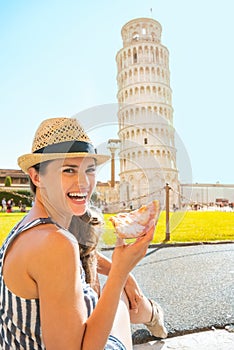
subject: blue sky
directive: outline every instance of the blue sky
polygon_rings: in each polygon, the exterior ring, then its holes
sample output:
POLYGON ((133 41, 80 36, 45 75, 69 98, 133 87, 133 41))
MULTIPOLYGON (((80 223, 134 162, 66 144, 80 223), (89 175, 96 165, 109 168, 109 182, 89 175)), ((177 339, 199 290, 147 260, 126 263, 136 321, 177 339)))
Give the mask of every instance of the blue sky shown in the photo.
MULTIPOLYGON (((117 84, 116 79, 117 70, 115 59, 116 53, 122 46, 121 27, 131 19, 141 17, 152 17, 162 24, 162 43, 169 49, 170 59, 171 86, 173 93, 174 125, 188 155, 180 161, 185 169, 189 157, 192 169, 192 181, 208 183, 234 183, 232 162, 234 118, 233 106, 234 56, 233 40, 234 26, 233 16, 234 5, 232 0, 128 0, 109 1, 47 0, 34 1, 24 0, 0 0, 0 126, 1 130, 0 143, 1 153, 0 168, 18 169, 16 160, 19 155, 30 151, 32 138, 39 123, 47 117, 70 116, 87 109, 95 110, 95 106, 116 105, 117 84)), ((94 141, 99 143, 106 139, 116 137, 114 130, 98 128, 98 136, 93 133, 94 141)), ((103 181, 110 178, 108 170, 101 175, 103 181)), ((110 115, 110 125, 118 116, 110 115)))

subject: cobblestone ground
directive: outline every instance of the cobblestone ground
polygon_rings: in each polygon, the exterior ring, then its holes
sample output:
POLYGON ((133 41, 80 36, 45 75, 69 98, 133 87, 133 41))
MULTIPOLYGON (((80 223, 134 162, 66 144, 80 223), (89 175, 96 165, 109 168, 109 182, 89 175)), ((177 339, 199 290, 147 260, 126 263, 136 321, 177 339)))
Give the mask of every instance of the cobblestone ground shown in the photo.
MULTIPOLYGON (((157 300, 163 308, 165 313, 165 320, 170 336, 181 335, 202 330, 209 330, 213 327, 218 328, 223 328, 229 324, 234 324, 234 295, 233 291, 234 279, 234 244, 216 244, 176 247, 164 248, 166 247, 156 247, 148 250, 149 255, 144 258, 134 270, 133 272, 142 289, 146 296, 157 300)), ((133 334, 144 329, 143 340, 150 341, 150 334, 146 335, 146 329, 141 325, 133 326, 132 329, 133 334)), ((110 257, 113 252, 103 252, 110 257)), ((143 341, 139 338, 138 344, 143 341)))
POLYGON ((148 343, 134 346, 134 350, 165 350, 169 349, 180 350, 234 350, 234 333, 230 333, 224 330, 216 330, 212 331, 203 332, 196 334, 186 335, 172 338, 160 341, 152 341, 148 343))

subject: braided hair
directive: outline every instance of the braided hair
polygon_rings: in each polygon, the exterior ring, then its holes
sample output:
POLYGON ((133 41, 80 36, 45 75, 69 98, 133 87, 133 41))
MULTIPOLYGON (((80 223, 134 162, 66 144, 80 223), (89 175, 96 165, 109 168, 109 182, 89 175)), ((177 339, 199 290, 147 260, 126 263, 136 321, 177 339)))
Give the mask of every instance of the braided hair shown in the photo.
POLYGON ((91 207, 81 216, 73 216, 69 227, 69 231, 75 236, 79 244, 80 256, 83 268, 84 268, 86 281, 88 283, 96 290, 98 287, 96 283, 97 279, 96 270, 97 272, 97 247, 100 236, 102 232, 103 220, 102 215, 95 207, 91 207))

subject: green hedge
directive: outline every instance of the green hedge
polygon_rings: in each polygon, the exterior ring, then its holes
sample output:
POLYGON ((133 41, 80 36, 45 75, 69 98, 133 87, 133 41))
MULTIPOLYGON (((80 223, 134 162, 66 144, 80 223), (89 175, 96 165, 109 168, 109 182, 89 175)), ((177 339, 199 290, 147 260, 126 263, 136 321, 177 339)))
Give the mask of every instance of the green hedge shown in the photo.
POLYGON ((31 206, 33 197, 31 191, 27 190, 18 190, 4 191, 4 189, 0 190, 0 205, 3 198, 7 199, 5 200, 7 201, 12 198, 16 206, 18 205, 19 201, 20 201, 27 206, 31 206))

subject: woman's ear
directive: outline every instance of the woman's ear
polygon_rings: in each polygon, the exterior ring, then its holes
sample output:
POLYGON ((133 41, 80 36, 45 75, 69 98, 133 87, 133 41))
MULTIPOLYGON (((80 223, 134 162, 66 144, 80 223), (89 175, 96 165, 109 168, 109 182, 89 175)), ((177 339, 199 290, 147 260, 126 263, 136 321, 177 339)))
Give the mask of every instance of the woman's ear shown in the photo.
POLYGON ((28 173, 31 179, 31 180, 36 187, 40 187, 40 176, 38 172, 35 168, 32 167, 28 169, 28 173))

